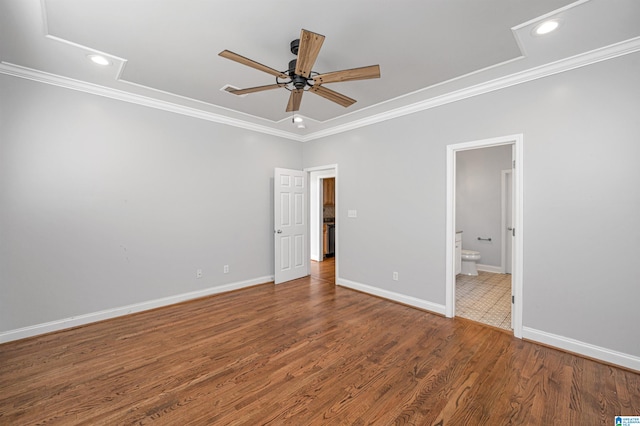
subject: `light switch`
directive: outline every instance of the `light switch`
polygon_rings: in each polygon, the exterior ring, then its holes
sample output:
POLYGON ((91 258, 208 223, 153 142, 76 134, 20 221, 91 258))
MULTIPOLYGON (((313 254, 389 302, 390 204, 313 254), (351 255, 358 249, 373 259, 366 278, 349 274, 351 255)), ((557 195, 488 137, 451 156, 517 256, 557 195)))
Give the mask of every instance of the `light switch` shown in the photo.
POLYGON ((348 217, 351 218, 356 218, 357 216, 357 210, 348 210, 348 217))

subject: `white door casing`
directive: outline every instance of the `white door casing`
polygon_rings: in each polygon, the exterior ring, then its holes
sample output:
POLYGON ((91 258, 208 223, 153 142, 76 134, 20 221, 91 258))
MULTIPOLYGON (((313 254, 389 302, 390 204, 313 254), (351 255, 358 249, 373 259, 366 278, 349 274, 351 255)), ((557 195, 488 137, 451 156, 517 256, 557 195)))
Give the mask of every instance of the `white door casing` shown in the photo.
POLYGON ((302 171, 278 168, 274 170, 274 249, 275 267, 274 280, 276 284, 300 278, 308 275, 308 236, 307 215, 306 211, 308 187, 307 182, 307 173, 302 171))
MULTIPOLYGON (((335 275, 337 280, 340 276, 339 271, 339 220, 339 191, 338 164, 329 164, 329 165, 309 167, 303 170, 309 174, 309 187, 313 184, 313 178, 315 174, 316 185, 322 188, 320 178, 335 177, 334 195, 335 199, 335 251, 335 275)), ((315 223, 310 221, 309 229, 313 226, 317 227, 318 237, 316 239, 321 240, 319 237, 322 233, 323 223, 319 218, 322 217, 322 212, 323 208, 321 200, 317 199, 315 201, 309 200, 310 210, 314 204, 317 211, 315 223)), ((311 272, 311 256, 309 256, 307 268, 311 272)), ((317 252, 322 254, 322 247, 316 247, 317 252)), ((316 241, 316 245, 319 245, 319 241, 316 241)))
MULTIPOLYGON (((323 213, 323 189, 322 180, 331 177, 336 178, 336 165, 308 168, 303 170, 309 173, 309 217, 310 233, 309 237, 310 243, 310 259, 314 261, 323 261, 323 213)), ((337 193, 337 183, 335 190, 337 193)))

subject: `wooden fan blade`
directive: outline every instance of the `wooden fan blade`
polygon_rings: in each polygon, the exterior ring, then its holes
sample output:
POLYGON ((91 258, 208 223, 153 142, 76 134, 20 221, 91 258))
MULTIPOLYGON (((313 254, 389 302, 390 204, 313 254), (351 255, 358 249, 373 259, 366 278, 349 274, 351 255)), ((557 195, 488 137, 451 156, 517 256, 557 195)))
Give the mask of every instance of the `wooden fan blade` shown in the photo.
POLYGON ((319 75, 313 78, 314 82, 318 84, 349 81, 377 78, 380 78, 380 69, 379 65, 373 65, 364 67, 332 72, 319 75))
POLYGON ((286 110, 286 112, 289 112, 298 111, 300 107, 302 96, 304 91, 301 89, 296 89, 291 91, 291 93, 286 110))
POLYGON ((303 76, 307 78, 309 77, 320 50, 325 38, 325 36, 301 29, 300 42, 298 50, 297 61, 295 70, 295 74, 303 76))
POLYGON ((223 57, 253 68, 262 71, 280 78, 286 79, 288 76, 279 71, 237 54, 228 50, 225 50, 221 52, 220 51, 219 56, 223 57))
POLYGON ((344 95, 319 85, 315 85, 309 89, 309 90, 329 100, 339 104, 346 108, 357 101, 344 95))
POLYGON ((224 89, 228 92, 237 95, 242 95, 257 92, 269 90, 279 88, 285 86, 281 84, 273 84, 271 85, 267 85, 249 88, 243 89, 235 89, 228 87, 224 89))

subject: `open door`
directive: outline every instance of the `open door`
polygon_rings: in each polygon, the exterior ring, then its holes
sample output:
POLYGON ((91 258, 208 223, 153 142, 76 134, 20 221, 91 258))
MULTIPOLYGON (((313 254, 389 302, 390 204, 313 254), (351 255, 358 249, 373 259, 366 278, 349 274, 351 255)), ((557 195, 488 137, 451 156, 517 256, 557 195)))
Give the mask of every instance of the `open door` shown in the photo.
POLYGON ((512 255, 514 246, 513 241, 515 236, 515 232, 513 216, 513 183, 512 178, 513 174, 511 169, 502 171, 502 245, 501 249, 502 253, 502 265, 503 273, 511 274, 512 272, 513 256, 512 255))
MULTIPOLYGON (((513 252, 515 235, 515 231, 513 215, 513 169, 502 170, 502 245, 501 249, 502 253, 502 265, 503 273, 512 274, 513 268, 513 252)), ((511 313, 511 328, 514 329, 514 321, 515 281, 512 275, 511 284, 511 313)))
POLYGON ((274 209, 275 279, 276 284, 300 278, 308 275, 308 234, 307 215, 305 210, 307 205, 307 173, 302 171, 278 168, 274 169, 274 209))

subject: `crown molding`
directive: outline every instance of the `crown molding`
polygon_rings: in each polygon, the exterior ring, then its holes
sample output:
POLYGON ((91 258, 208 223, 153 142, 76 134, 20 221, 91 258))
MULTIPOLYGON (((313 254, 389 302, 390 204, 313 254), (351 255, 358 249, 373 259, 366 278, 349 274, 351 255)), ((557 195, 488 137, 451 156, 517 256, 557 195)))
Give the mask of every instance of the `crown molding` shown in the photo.
POLYGON ((301 141, 300 136, 292 133, 257 124, 186 106, 120 90, 57 75, 9 63, 0 62, 0 74, 4 74, 82 92, 162 110, 231 126, 297 141, 301 141))
POLYGON ((632 39, 588 52, 533 68, 462 89, 397 108, 347 123, 309 134, 303 137, 301 141, 306 142, 345 132, 377 123, 437 107, 450 103, 484 94, 571 70, 636 52, 640 50, 640 36, 632 39))
POLYGON ((36 70, 0 61, 0 73, 78 91, 136 104, 244 129, 300 142, 307 142, 356 129, 480 95, 549 76, 640 51, 640 36, 628 40, 506 76, 397 108, 305 135, 301 135, 203 110, 99 85, 36 70))

